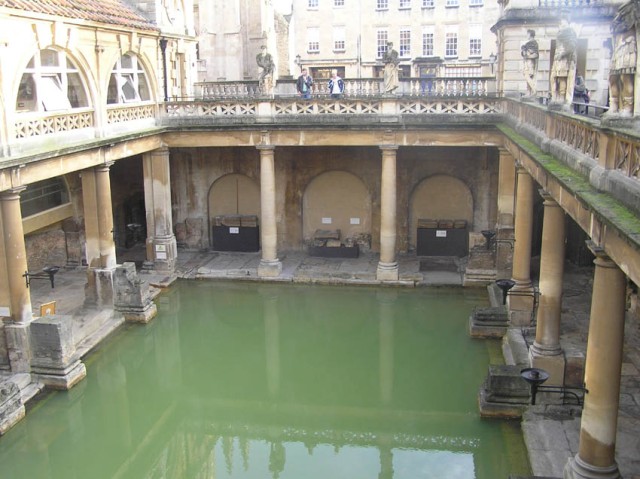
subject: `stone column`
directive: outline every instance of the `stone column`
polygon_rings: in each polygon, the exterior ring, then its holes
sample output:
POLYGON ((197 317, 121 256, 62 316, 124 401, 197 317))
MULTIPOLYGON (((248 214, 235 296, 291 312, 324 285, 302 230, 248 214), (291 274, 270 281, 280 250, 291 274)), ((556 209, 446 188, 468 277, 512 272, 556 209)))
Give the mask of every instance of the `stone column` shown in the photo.
POLYGON ((108 163, 96 168, 96 187, 97 213, 99 236, 100 262, 100 267, 104 269, 113 269, 116 265, 115 244, 113 234, 113 222, 112 201, 110 183, 109 170, 112 163, 108 163))
POLYGON ((380 146, 382 153, 381 192, 381 216, 380 239, 380 259, 377 270, 377 279, 380 281, 397 281, 399 277, 399 273, 398 264, 396 260, 396 199, 397 195, 396 176, 396 161, 397 145, 380 146))
POLYGON ((496 242, 496 272, 498 278, 503 278, 510 277, 513 263, 514 223, 515 190, 516 180, 516 174, 514 158, 506 149, 500 148, 499 153, 498 191, 497 206, 496 242))
POLYGON ((277 256, 277 227, 276 212, 275 179, 274 153, 275 147, 271 145, 259 145, 260 159, 261 212, 260 230, 262 257, 258 269, 258 277, 276 277, 280 275, 282 270, 282 265, 277 256))
POLYGON ((533 211, 533 180, 523 166, 517 166, 516 170, 517 176, 517 187, 515 219, 515 237, 512 279, 516 282, 511 291, 513 294, 509 296, 509 317, 512 325, 529 325, 531 321, 531 316, 533 309, 533 287, 530 275, 533 211))
POLYGON ((81 175, 84 213, 85 239, 85 251, 86 261, 89 268, 100 268, 100 236, 98 224, 98 213, 95 170, 84 170, 81 175))
POLYGON ((85 226, 86 246, 86 258, 89 268, 87 272, 87 283, 85 287, 85 300, 88 305, 97 306, 111 306, 113 299, 113 289, 112 276, 116 263, 115 244, 113 236, 113 217, 109 170, 112 163, 108 163, 82 172, 82 180, 85 226))
POLYGON ((177 246, 172 223, 172 209, 171 200, 169 151, 168 147, 163 147, 143 155, 143 168, 147 230, 147 261, 153 263, 153 269, 173 276, 177 258, 177 246))
POLYGON ((550 375, 546 385, 563 385, 564 379, 565 360, 560 344, 560 330, 563 276, 564 270, 565 235, 565 214, 556 201, 547 193, 541 192, 544 199, 544 210, 539 288, 539 303, 537 311, 536 336, 534 343, 529 351, 532 367, 545 369, 550 375))
POLYGON ((569 460, 565 468, 564 477, 570 479, 621 478, 615 459, 615 447, 620 388, 624 330, 626 281, 625 275, 602 249, 589 244, 596 257, 592 300, 588 336, 585 372, 585 385, 588 391, 585 397, 581 421, 579 448, 577 455, 569 460))
POLYGON ((9 293, 9 307, 8 316, 12 321, 5 323, 6 346, 11 372, 28 372, 30 368, 30 345, 28 331, 29 324, 33 319, 30 294, 24 275, 28 269, 20 203, 20 193, 27 188, 21 187, 0 193, 0 205, 2 216, 4 245, 9 293))

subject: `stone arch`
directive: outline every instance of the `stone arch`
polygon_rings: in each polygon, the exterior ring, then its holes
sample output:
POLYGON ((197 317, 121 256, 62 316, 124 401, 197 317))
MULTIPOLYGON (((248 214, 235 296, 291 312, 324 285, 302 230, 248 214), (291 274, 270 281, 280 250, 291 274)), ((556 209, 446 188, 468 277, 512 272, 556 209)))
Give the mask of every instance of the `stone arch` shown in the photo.
POLYGON ((345 171, 335 170, 322 173, 311 180, 305 189, 302 200, 303 236, 305 242, 309 242, 313 239, 314 233, 317 229, 341 230, 341 242, 348 238, 362 240, 364 236, 371 234, 372 224, 371 196, 364 182, 354 174, 345 171))
MULTIPOLYGON (((260 188, 258 183, 253 179, 243 174, 232 173, 223 176, 217 179, 210 187, 208 195, 208 213, 209 233, 211 234, 212 228, 215 223, 215 216, 243 215, 260 217, 260 188)), ((210 245, 212 245, 212 240, 210 235, 210 245)))
POLYGON ((474 202, 471 190, 464 182, 457 178, 446 175, 435 175, 421 181, 413 190, 410 201, 409 224, 409 249, 416 249, 418 219, 434 219, 467 220, 468 230, 473 228, 474 202))

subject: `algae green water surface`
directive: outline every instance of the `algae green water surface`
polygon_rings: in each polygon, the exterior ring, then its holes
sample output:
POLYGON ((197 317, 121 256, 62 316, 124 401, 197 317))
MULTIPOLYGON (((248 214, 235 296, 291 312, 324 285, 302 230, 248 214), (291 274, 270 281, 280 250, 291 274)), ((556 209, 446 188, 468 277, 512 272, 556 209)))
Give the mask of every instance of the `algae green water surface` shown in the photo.
POLYGON ((127 325, 85 359, 89 376, 71 391, 50 393, 29 411, 26 418, 0 440, 0 477, 15 479, 99 478, 324 479, 496 479, 530 472, 518 423, 480 419, 477 406, 477 392, 486 372, 491 348, 500 347, 496 342, 470 339, 466 331, 469 314, 475 305, 485 305, 486 291, 436 288, 404 289, 332 286, 311 286, 183 281, 157 299, 159 314, 149 325, 127 325))

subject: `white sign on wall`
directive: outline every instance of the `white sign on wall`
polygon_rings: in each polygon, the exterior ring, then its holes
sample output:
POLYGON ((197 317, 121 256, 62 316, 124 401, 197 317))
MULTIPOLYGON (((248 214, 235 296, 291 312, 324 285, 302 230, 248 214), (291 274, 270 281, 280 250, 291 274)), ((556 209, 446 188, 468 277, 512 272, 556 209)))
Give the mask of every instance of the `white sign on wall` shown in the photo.
POLYGON ((447 237, 447 231, 445 230, 436 230, 436 237, 447 237))
POLYGON ((359 225, 360 223, 360 218, 350 218, 350 224, 355 225, 359 225))
POLYGON ((332 222, 332 218, 330 217, 323 217, 322 220, 322 224, 331 224, 332 222))
POLYGON ((229 233, 232 234, 239 234, 239 227, 229 227, 229 233))

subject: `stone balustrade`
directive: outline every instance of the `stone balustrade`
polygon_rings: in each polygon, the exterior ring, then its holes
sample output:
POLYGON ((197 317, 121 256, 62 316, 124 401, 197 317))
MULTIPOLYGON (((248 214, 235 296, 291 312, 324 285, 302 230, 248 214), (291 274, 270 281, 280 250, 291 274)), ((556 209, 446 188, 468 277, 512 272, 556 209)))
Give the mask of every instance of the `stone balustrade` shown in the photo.
MULTIPOLYGON (((399 87, 396 93, 403 96, 485 96, 495 94, 495 78, 491 77, 435 77, 431 78, 404 78, 399 83, 399 87)), ((257 81, 220 82, 199 82, 195 84, 195 99, 226 99, 256 98, 265 96, 257 81)), ((360 78, 356 79, 344 79, 344 97, 379 97, 384 95, 383 78, 360 78)), ((297 96, 295 84, 295 79, 277 81, 272 96, 276 97, 297 96)), ((312 89, 312 97, 330 96, 327 79, 316 79, 312 89)))

